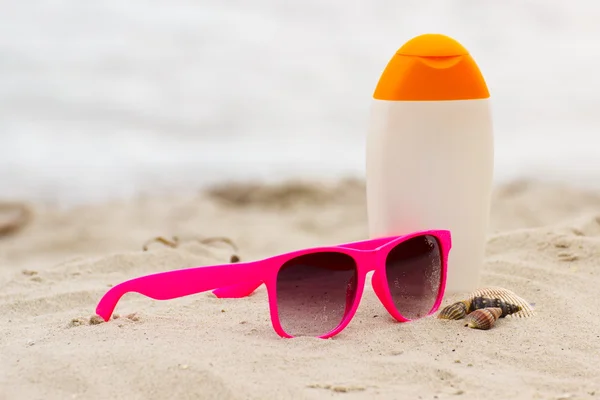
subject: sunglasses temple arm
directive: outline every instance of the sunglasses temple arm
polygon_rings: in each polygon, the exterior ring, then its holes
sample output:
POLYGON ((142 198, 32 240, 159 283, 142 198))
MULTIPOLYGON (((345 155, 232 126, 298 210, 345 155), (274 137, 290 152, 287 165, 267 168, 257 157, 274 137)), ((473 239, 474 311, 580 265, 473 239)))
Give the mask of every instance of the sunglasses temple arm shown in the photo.
POLYGON ((123 282, 113 287, 102 297, 97 306, 95 313, 107 321, 109 320, 120 298, 127 293, 135 292, 156 300, 169 300, 203 292, 225 286, 234 286, 244 282, 262 282, 260 262, 250 262, 191 268, 165 272, 144 276, 123 282))
POLYGON ((254 292, 263 282, 262 280, 250 281, 234 285, 222 287, 215 289, 212 293, 219 298, 240 298, 248 296, 254 292))

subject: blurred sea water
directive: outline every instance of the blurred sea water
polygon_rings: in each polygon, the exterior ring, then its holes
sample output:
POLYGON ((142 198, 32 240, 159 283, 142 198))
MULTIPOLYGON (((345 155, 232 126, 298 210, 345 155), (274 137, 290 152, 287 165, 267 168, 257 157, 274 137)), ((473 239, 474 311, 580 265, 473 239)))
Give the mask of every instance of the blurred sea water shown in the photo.
POLYGON ((171 190, 196 192, 202 186, 226 180, 276 180, 299 177, 327 179, 364 175, 364 146, 372 92, 387 61, 406 40, 428 31, 448 34, 461 42, 472 54, 486 78, 492 96, 495 127, 495 179, 500 182, 524 176, 600 187, 600 5, 586 1, 465 0, 413 2, 394 0, 333 1, 219 0, 41 1, 4 1, 0 1, 0 198, 22 198, 69 203, 96 201, 171 190))

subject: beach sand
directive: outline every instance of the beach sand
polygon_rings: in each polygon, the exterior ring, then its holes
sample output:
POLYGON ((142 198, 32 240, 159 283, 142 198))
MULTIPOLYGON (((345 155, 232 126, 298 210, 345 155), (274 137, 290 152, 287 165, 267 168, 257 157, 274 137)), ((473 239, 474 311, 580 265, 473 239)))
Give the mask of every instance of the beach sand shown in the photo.
MULTIPOLYGON (((600 321, 597 304, 600 291, 600 194, 558 185, 523 181, 497 187, 494 195, 490 233, 481 286, 503 286, 535 304, 536 315, 528 319, 505 318, 488 331, 465 328, 460 321, 445 321, 430 317, 407 324, 394 323, 368 285, 354 321, 333 340, 306 338, 282 339, 272 330, 264 286, 247 299, 218 299, 208 292, 162 303, 136 294, 126 294, 116 308, 119 318, 103 324, 93 317, 97 302, 110 286, 142 274, 229 261, 233 251, 224 243, 203 244, 197 239, 220 236, 232 238, 243 262, 295 249, 364 239, 367 231, 363 182, 350 180, 333 184, 287 183, 269 186, 231 184, 199 193, 196 197, 146 197, 66 209, 33 203, 30 222, 21 229, 10 229, 0 239, 0 399, 9 399, 343 399, 445 399, 577 399, 600 398, 600 321), (144 243, 155 236, 180 237, 180 245, 175 249, 156 242, 143 252, 144 243)), ((0 225, 16 216, 0 209, 0 225)), ((462 296, 452 294, 442 304, 448 304, 462 296)))

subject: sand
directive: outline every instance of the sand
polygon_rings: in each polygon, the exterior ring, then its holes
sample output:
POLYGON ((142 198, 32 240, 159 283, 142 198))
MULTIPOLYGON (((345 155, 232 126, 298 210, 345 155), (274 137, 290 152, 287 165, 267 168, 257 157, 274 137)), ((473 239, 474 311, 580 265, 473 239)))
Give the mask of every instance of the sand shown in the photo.
MULTIPOLYGON (((431 317, 405 325, 392 321, 368 285, 356 317, 343 333, 330 340, 308 338, 280 339, 271 328, 264 286, 251 296, 243 299, 218 299, 208 292, 162 303, 133 293, 125 296, 115 310, 120 317, 104 324, 93 317, 96 303, 111 285, 142 274, 193 266, 229 262, 232 251, 225 243, 202 244, 199 239, 218 236, 230 237, 238 247, 237 256, 246 261, 302 247, 363 239, 367 235, 363 182, 345 181, 334 184, 288 183, 269 187, 231 184, 190 197, 152 197, 67 208, 32 203, 30 221, 20 229, 9 229, 0 236, 0 399, 308 399, 335 398, 430 399, 434 398, 497 399, 580 399, 600 397, 600 319, 597 312, 600 292, 600 194, 551 184, 517 182, 495 189, 489 240, 481 286, 505 286, 536 305, 536 316, 528 319, 502 319, 489 331, 472 330, 455 321, 444 321, 431 317), (178 236, 180 244, 173 248, 156 242, 143 252, 144 242, 156 236, 178 236)), ((19 217, 0 209, 0 225, 19 217)), ((455 295, 446 297, 444 305, 461 297, 455 295)))

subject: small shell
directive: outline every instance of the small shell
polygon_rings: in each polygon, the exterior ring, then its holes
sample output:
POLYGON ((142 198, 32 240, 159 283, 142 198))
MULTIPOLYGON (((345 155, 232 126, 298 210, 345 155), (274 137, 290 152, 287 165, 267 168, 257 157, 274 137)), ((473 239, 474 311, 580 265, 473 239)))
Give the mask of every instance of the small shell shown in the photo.
POLYGON ((468 311, 473 311, 479 309, 494 307, 499 307, 502 311, 500 318, 503 318, 507 316, 521 311, 521 306, 509 303, 507 303, 501 299, 496 298, 478 297, 474 297, 471 302, 471 306, 468 311))
POLYGON ((476 329, 487 330, 491 328, 495 323, 502 313, 502 308, 492 307, 494 308, 485 308, 476 310, 467 315, 465 326, 476 329))
POLYGON ((479 289, 471 293, 467 299, 472 302, 475 297, 483 297, 493 299, 498 299, 508 304, 520 307, 520 310, 511 314, 506 314, 506 316, 512 317, 523 318, 530 317, 534 315, 533 305, 511 291, 500 287, 488 287, 479 289))
POLYGON ((442 309, 436 318, 443 319, 456 320, 464 318, 468 314, 468 310, 471 304, 467 301, 460 301, 449 305, 442 309))

